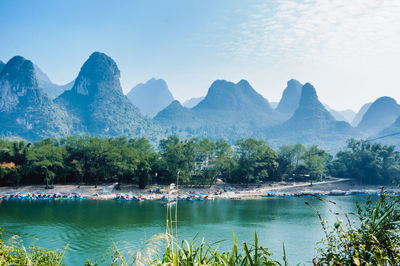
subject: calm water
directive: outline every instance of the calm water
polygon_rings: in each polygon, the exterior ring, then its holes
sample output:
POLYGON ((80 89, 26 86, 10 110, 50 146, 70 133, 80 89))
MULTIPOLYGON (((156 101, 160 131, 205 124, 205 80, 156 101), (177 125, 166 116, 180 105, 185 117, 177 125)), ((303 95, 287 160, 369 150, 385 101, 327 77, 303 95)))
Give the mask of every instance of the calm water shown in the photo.
MULTIPOLYGON (((0 204, 0 227, 5 227, 5 237, 15 234, 20 235, 26 245, 33 241, 42 246, 50 248, 61 248, 68 244, 69 246, 65 262, 69 265, 82 265, 87 258, 94 259, 99 259, 103 253, 115 243, 122 249, 134 251, 149 238, 155 234, 165 232, 166 209, 159 201, 131 202, 101 201, 87 200, 79 202, 65 200, 53 201, 40 200, 32 201, 3 200, 0 204)), ((282 257, 282 243, 284 242, 291 263, 296 263, 300 262, 309 264, 314 254, 315 243, 321 239, 322 233, 319 221, 314 211, 303 203, 307 201, 314 205, 324 217, 332 219, 325 204, 313 198, 268 198, 268 199, 236 201, 219 199, 219 200, 200 202, 183 202, 178 205, 179 219, 179 237, 191 240, 198 233, 199 240, 203 237, 209 242, 220 240, 227 240, 220 245, 223 250, 231 247, 232 233, 233 229, 239 242, 254 240, 254 230, 257 231, 261 244, 269 249, 278 260, 282 257)), ((365 202, 365 197, 344 196, 346 197, 328 197, 336 202, 346 211, 355 211, 355 201, 365 202)))

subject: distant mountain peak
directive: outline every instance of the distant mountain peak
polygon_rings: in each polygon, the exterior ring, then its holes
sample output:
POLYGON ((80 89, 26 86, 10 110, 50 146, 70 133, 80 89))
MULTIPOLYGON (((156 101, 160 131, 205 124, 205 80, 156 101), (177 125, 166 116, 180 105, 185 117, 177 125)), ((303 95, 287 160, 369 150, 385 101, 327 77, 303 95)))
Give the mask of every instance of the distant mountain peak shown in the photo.
POLYGON ((350 123, 351 123, 356 115, 356 114, 353 110, 349 109, 343 110, 338 110, 332 109, 329 105, 325 104, 323 104, 324 106, 331 114, 335 119, 337 121, 344 121, 350 123))
POLYGON ((136 106, 139 108, 142 113, 150 117, 154 117, 157 113, 169 105, 174 99, 173 95, 171 93, 165 80, 161 79, 157 79, 153 77, 145 83, 141 83, 132 88, 130 92, 127 95, 128 99, 136 106))
POLYGON ((38 86, 52 99, 56 98, 57 97, 62 94, 65 90, 69 90, 73 87, 74 83, 74 81, 72 81, 64 85, 58 85, 52 82, 51 80, 46 73, 44 73, 42 69, 38 66, 34 64, 36 75, 38 82, 38 86))
MULTIPOLYGON (((158 79, 154 77, 153 77, 144 84, 146 85, 156 86, 160 87, 165 88, 169 91, 168 86, 165 80, 161 78, 158 79)), ((171 96, 173 95, 170 92, 171 96)))
POLYGON ((237 85, 244 86, 250 86, 251 87, 250 83, 246 80, 245 79, 241 79, 237 84, 237 85))
POLYGON ((206 96, 199 96, 201 97, 197 97, 191 98, 189 99, 184 102, 183 101, 183 106, 187 107, 188 108, 192 108, 194 107, 202 101, 205 97, 206 96))
POLYGON ((307 82, 302 88, 301 96, 298 107, 293 116, 285 123, 294 123, 301 127, 308 126, 316 125, 320 126, 321 123, 328 124, 336 121, 319 100, 314 86, 307 82))
POLYGON ((396 100, 393 98, 388 96, 384 96, 379 98, 375 101, 375 105, 380 105, 387 104, 396 105, 398 104, 396 100))
POLYGON ((285 89, 282 94, 282 97, 280 101, 276 110, 289 116, 293 114, 297 108, 299 104, 300 99, 303 85, 298 81, 295 79, 289 79, 291 80, 287 81, 287 85, 285 89))
POLYGON ((211 93, 211 94, 215 92, 216 91, 234 89, 235 83, 221 79, 217 80, 215 80, 211 85, 206 96, 211 93))
POLYGON ((352 126, 357 127, 360 122, 365 114, 367 112, 369 108, 372 104, 372 102, 371 102, 364 104, 357 113, 353 119, 352 123, 351 121, 352 126))
POLYGON ((314 86, 309 83, 306 83, 302 88, 302 90, 300 99, 299 106, 314 105, 320 103, 315 89, 314 86))
POLYGON ((362 119, 358 125, 358 128, 370 134, 375 134, 379 132, 385 128, 391 125, 397 118, 400 114, 400 105, 396 101, 396 100, 392 98, 387 96, 383 96, 374 101, 370 106, 362 118, 362 119))
POLYGON ((166 122, 167 124, 169 120, 174 119, 183 120, 182 122, 187 119, 181 119, 191 113, 191 110, 186 107, 183 106, 178 100, 174 100, 166 107, 162 110, 155 116, 155 120, 156 120, 163 123, 163 122, 168 121, 166 122))
POLYGON ((178 100, 174 100, 164 109, 169 109, 180 108, 184 108, 184 107, 178 100))
POLYGON ((113 88, 122 92, 119 79, 120 77, 120 72, 114 60, 110 57, 103 53, 99 52, 94 52, 83 65, 72 89, 73 90, 82 95, 88 95, 96 92, 94 90, 101 89, 113 88))
POLYGON ((152 83, 154 82, 166 84, 166 81, 164 79, 160 78, 159 79, 154 77, 153 77, 146 82, 147 83, 152 83))
POLYGON ((222 80, 215 80, 211 85, 205 98, 199 104, 194 107, 196 109, 231 110, 236 110, 244 108, 255 108, 264 112, 271 112, 272 110, 267 100, 261 95, 251 86, 249 82, 245 80, 241 80, 236 84, 230 81, 222 80))

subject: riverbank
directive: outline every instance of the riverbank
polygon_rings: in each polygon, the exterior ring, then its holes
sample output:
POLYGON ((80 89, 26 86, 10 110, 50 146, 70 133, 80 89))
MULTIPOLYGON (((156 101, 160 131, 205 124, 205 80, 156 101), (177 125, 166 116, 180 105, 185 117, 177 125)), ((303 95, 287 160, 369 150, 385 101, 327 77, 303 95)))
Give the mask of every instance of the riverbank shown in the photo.
MULTIPOLYGON (((316 182, 311 185, 309 182, 273 182, 255 186, 245 186, 225 184, 221 182, 213 186, 195 187, 184 186, 180 187, 176 194, 183 195, 193 195, 206 194, 213 198, 248 199, 269 196, 287 196, 310 195, 345 195, 361 193, 370 194, 377 194, 381 190, 382 186, 374 185, 361 185, 354 183, 352 180, 331 178, 321 182, 316 182)), ((47 189, 42 185, 34 185, 14 187, 0 187, 0 194, 14 194, 23 192, 28 193, 48 193, 67 194, 76 193, 87 199, 107 200, 113 199, 119 194, 137 195, 146 200, 155 200, 160 199, 168 192, 168 186, 158 186, 160 193, 152 193, 151 188, 141 189, 132 185, 122 185, 119 190, 114 189, 116 184, 111 184, 107 185, 100 185, 96 187, 92 185, 56 185, 51 189, 47 189)), ((394 186, 389 186, 384 188, 391 192, 400 192, 399 188, 394 186)))

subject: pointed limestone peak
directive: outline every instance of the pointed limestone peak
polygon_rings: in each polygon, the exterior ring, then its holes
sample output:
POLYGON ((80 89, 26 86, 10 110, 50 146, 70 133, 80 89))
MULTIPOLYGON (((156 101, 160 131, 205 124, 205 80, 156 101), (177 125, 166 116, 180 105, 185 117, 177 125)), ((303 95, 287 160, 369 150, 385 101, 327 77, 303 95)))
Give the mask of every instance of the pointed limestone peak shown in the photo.
POLYGON ((205 97, 206 96, 201 96, 199 97, 194 97, 189 99, 184 102, 183 101, 183 106, 187 107, 188 108, 192 108, 194 107, 202 101, 205 97))
POLYGON ((166 81, 163 79, 157 79, 154 77, 153 77, 144 84, 155 86, 153 85, 156 85, 162 87, 168 87, 166 81))
POLYGON ((235 94, 237 88, 235 83, 224 80, 215 80, 211 85, 206 95, 205 99, 198 104, 195 108, 214 108, 218 109, 227 107, 231 106, 232 101, 235 101, 235 94))
POLYGON ((1 73, 1 78, 7 80, 10 84, 14 84, 18 83, 21 86, 37 87, 37 79, 36 77, 33 63, 29 60, 28 60, 21 56, 15 56, 11 58, 3 68, 3 70, 1 73))
POLYGON ((300 98, 299 107, 309 106, 318 105, 322 105, 319 101, 316 91, 314 87, 314 86, 309 83, 306 83, 302 88, 301 96, 300 98))
POLYGON ((210 94, 224 90, 230 91, 228 90, 233 90, 235 86, 235 83, 229 81, 223 80, 215 80, 211 85, 208 91, 207 95, 210 94))
POLYGON ((287 81, 287 85, 282 94, 282 97, 280 101, 276 110, 282 113, 289 115, 293 114, 297 108, 299 104, 302 89, 303 85, 298 81, 294 79, 290 79, 292 80, 287 81))
POLYGON ((291 79, 287 81, 287 87, 296 87, 300 86, 300 87, 304 86, 297 80, 295 79, 291 79))
POLYGON ((177 100, 175 100, 171 102, 166 108, 167 110, 167 108, 170 109, 180 108, 184 108, 184 106, 177 100))
POLYGON ((316 121, 334 122, 335 120, 329 112, 323 105, 319 100, 314 86, 307 82, 302 88, 301 96, 298 108, 296 110, 290 120, 304 121, 307 120, 313 123, 319 123, 316 121))
POLYGON ((8 112, 14 110, 19 103, 21 98, 30 95, 30 98, 35 98, 35 93, 40 93, 38 87, 38 83, 33 65, 31 61, 27 60, 21 56, 15 56, 7 62, 0 74, 0 112, 8 112))
POLYGON ((251 87, 250 83, 246 80, 245 79, 241 79, 237 84, 238 86, 245 87, 251 87))
POLYGON ((257 93, 248 81, 244 79, 243 79, 236 83, 236 87, 240 89, 242 92, 243 93, 249 95, 256 93, 257 93))
POLYGON ((157 113, 157 115, 153 118, 157 121, 166 122, 164 121, 169 121, 175 119, 179 119, 187 115, 190 111, 190 110, 182 105, 178 100, 174 100, 166 107, 157 113))
POLYGON ((120 72, 114 60, 105 54, 100 52, 94 52, 83 65, 76 80, 73 88, 78 94, 89 95, 95 93, 99 90, 106 89, 118 89, 122 94, 122 89, 119 80, 120 76, 120 72))
POLYGON ((371 102, 364 104, 360 109, 353 119, 352 123, 351 123, 354 127, 358 126, 358 125, 369 108, 372 104, 372 102, 371 102))

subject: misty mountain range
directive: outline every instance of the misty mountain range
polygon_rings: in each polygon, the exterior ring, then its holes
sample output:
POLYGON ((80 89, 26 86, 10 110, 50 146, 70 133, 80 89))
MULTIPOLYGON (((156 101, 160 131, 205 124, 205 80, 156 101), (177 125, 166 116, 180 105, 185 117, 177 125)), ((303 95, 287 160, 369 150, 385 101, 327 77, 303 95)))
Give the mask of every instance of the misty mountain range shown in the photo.
POLYGON ((385 139, 384 143, 400 145, 400 137, 392 134, 400 131, 400 105, 392 98, 385 96, 363 106, 357 114, 351 110, 337 111, 319 101, 316 88, 310 83, 303 84, 294 79, 289 80, 279 103, 271 103, 256 91, 247 80, 242 80, 236 83, 224 80, 216 80, 210 86, 206 96, 190 99, 182 104, 174 98, 165 81, 161 79, 151 79, 132 88, 128 94, 124 96, 120 83, 120 73, 115 61, 103 53, 95 52, 87 60, 74 80, 62 86, 54 84, 40 68, 30 61, 20 56, 15 56, 6 63, 0 62, 0 137, 23 139, 31 141, 39 140, 46 137, 61 137, 71 135, 87 135, 103 137, 125 136, 130 137, 146 137, 155 142, 172 134, 182 137, 208 137, 214 139, 222 138, 234 143, 237 139, 252 137, 266 140, 274 147, 285 144, 301 143, 306 144, 318 144, 324 148, 333 149, 344 145, 348 138, 374 138, 385 135, 394 135, 385 139))

